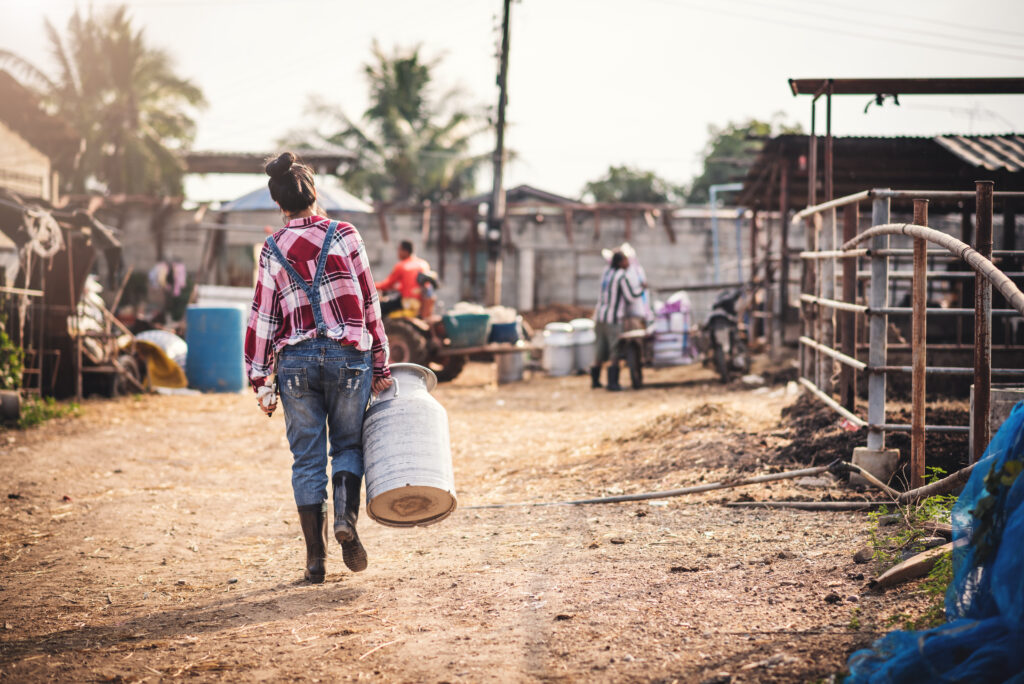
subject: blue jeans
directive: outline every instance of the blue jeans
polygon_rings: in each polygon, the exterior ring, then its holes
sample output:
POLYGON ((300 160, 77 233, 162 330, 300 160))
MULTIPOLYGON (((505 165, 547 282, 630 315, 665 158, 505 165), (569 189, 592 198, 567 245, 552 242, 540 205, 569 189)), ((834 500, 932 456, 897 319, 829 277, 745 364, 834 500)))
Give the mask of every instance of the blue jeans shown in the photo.
POLYGON ((326 472, 329 442, 332 475, 344 470, 361 477, 363 473, 362 428, 364 415, 370 396, 372 381, 371 354, 333 340, 317 337, 286 347, 281 351, 278 363, 277 377, 286 424, 286 433, 293 456, 292 483, 296 505, 303 507, 317 505, 327 501, 328 478, 326 472))

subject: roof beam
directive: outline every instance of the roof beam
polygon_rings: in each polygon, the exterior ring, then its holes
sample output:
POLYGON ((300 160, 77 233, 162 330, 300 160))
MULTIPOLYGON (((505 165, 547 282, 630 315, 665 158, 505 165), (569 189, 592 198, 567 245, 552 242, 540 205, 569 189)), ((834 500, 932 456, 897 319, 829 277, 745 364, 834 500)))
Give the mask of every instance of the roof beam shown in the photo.
POLYGON ((1024 94, 1024 77, 980 77, 978 78, 846 78, 833 79, 827 78, 789 79, 789 85, 793 95, 818 95, 831 83, 833 95, 859 94, 880 95, 927 94, 932 95, 979 95, 1024 94))

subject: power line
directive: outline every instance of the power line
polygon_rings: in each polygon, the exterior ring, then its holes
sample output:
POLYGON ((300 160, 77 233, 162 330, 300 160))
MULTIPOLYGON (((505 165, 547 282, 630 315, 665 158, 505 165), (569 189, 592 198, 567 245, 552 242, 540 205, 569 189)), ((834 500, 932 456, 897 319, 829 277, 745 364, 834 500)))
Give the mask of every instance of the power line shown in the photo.
POLYGON ((898 13, 887 10, 881 12, 876 10, 865 12, 864 7, 854 7, 838 3, 830 3, 819 0, 820 4, 860 15, 881 15, 914 20, 923 23, 951 27, 963 30, 969 30, 988 34, 994 33, 1016 37, 1024 37, 1024 32, 1012 31, 990 27, 974 26, 956 22, 952 22, 929 18, 925 16, 898 13))
MULTIPOLYGON (((876 22, 841 17, 808 10, 805 5, 800 7, 780 7, 776 4, 768 4, 754 0, 730 0, 734 2, 775 10, 781 10, 806 16, 819 17, 828 21, 864 26, 878 30, 898 32, 901 36, 909 33, 927 37, 945 38, 965 42, 977 43, 978 38, 909 27, 895 27, 881 26, 876 22)), ((1024 44, 1019 42, 1013 43, 1004 43, 987 40, 985 45, 995 47, 1004 47, 1013 50, 1024 50, 1024 44)))
POLYGON ((973 54, 1011 60, 1017 62, 1024 62, 1024 57, 1020 56, 975 49, 922 42, 901 37, 889 38, 836 28, 802 22, 789 21, 723 9, 717 7, 700 5, 678 0, 646 0, 662 5, 687 8, 692 10, 779 25, 789 28, 798 28, 809 29, 829 35, 842 35, 894 45, 907 45, 946 52, 957 52, 963 54, 973 54))

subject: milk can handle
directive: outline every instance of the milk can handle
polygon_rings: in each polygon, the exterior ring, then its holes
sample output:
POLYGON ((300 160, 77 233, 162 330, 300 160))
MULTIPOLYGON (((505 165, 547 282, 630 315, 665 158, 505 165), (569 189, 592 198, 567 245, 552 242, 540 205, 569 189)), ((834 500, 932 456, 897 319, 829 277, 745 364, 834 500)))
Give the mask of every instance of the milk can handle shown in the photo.
POLYGON ((373 399, 373 403, 378 403, 384 399, 384 394, 390 390, 393 390, 391 396, 385 399, 389 401, 399 398, 399 385, 397 377, 392 377, 392 383, 390 387, 377 394, 373 399))

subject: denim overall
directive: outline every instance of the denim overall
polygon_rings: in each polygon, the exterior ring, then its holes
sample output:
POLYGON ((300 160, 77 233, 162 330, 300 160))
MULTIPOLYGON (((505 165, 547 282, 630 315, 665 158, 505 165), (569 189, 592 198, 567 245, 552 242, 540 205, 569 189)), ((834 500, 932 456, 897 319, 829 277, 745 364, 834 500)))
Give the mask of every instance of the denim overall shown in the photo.
POLYGON ((321 250, 312 284, 306 283, 284 256, 272 236, 268 241, 271 250, 291 278, 306 294, 312 308, 316 327, 316 337, 283 348, 279 355, 277 377, 286 424, 286 433, 293 456, 292 483, 295 501, 300 510, 319 510, 327 498, 328 479, 326 472, 329 442, 332 475, 345 470, 361 478, 363 472, 362 425, 371 390, 372 372, 370 353, 328 338, 321 308, 321 288, 328 254, 338 223, 331 221, 321 250))

